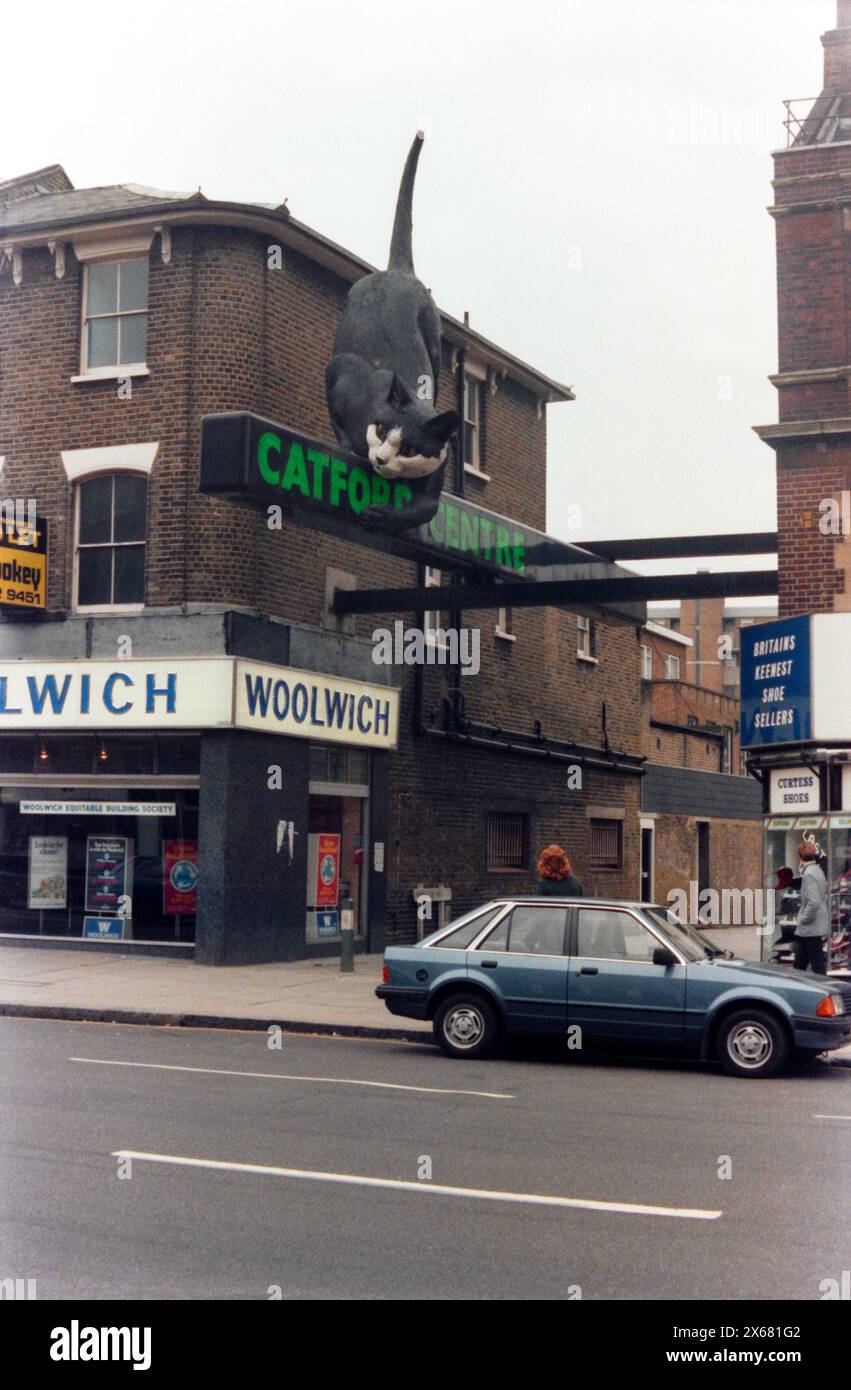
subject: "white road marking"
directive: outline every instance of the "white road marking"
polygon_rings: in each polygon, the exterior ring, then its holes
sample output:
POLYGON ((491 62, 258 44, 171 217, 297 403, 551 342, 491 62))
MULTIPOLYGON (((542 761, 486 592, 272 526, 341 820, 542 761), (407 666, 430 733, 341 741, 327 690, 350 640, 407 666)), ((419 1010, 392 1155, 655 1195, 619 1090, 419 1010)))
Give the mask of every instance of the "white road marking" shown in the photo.
POLYGON ((265 1175, 339 1184, 511 1203, 572 1208, 636 1215, 646 1215, 701 1220, 716 1220, 723 1214, 721 1210, 711 1210, 667 1207, 494 1190, 479 1189, 349 1174, 297 1169, 274 1166, 150 1153, 123 1149, 112 1152, 114 1158, 191 1167, 265 1175))
POLYGON ((69 1060, 73 1062, 102 1065, 164 1070, 193 1073, 302 1082, 359 1086, 432 1094, 462 1095, 482 1098, 509 1099, 516 1098, 511 1094, 447 1088, 438 1088, 346 1078, 282 1074, 147 1063, 110 1059, 97 1059, 71 1056, 69 1060))
POLYGON ((851 1115, 814 1114, 813 1118, 828 1120, 834 1120, 851 1121, 851 1115))

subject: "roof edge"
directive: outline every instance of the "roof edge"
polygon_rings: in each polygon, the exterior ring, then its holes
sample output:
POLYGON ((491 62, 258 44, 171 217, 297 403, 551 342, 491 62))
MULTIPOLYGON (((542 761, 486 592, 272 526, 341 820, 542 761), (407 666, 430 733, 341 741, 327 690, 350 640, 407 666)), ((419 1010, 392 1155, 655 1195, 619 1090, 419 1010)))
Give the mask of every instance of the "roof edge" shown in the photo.
MULTIPOLYGON (((66 222, 39 223, 37 216, 29 223, 5 228, 0 217, 0 241, 23 248, 29 245, 44 245, 49 240, 72 240, 74 231, 131 223, 167 221, 169 225, 229 225, 257 231, 272 228, 284 243, 353 283, 378 269, 357 255, 286 213, 260 205, 217 200, 200 200, 194 195, 133 208, 70 219, 66 222)), ((442 324, 449 340, 479 351, 490 366, 502 371, 548 403, 576 400, 572 388, 549 377, 440 309, 442 324)))

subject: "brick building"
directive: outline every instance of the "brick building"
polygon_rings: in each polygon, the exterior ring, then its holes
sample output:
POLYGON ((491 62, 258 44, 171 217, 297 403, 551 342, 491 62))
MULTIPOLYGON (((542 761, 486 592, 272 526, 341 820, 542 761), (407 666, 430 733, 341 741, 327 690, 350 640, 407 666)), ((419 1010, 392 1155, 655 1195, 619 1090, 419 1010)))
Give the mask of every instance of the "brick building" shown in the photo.
POLYGON ((781 617, 802 612, 851 611, 851 408, 851 324, 848 311, 849 244, 851 232, 851 0, 838 0, 836 29, 823 34, 824 72, 822 93, 815 100, 787 102, 789 146, 775 153, 774 202, 771 210, 776 226, 779 344, 778 370, 771 378, 779 393, 779 423, 756 427, 760 437, 776 451, 781 617), (828 499, 833 501, 835 526, 829 529, 828 499))
MULTIPOLYGON (((641 641, 643 750, 647 759, 642 786, 642 892, 647 900, 666 902, 674 889, 689 893, 690 882, 697 884, 697 890, 755 886, 761 879, 761 791, 750 778, 741 775, 739 740, 739 696, 703 683, 709 673, 694 661, 695 636, 679 630, 679 614, 657 622, 659 609, 643 628, 641 641)), ((702 600, 703 610, 716 603, 720 614, 723 600, 702 600)), ((711 628, 722 630, 717 618, 711 628)))
POLYGON ((684 658, 683 678, 708 689, 738 699, 740 689, 741 631, 757 622, 769 621, 777 616, 777 602, 733 604, 720 597, 683 600, 675 604, 654 604, 648 609, 651 620, 689 638, 692 646, 684 658))
MULTIPOLYGON (((0 603, 0 934, 68 938, 111 933, 125 898, 124 940, 194 953, 207 964, 284 959, 339 949, 334 902, 351 895, 362 949, 416 935, 416 887, 451 889, 453 912, 500 892, 531 890, 537 849, 554 840, 566 845, 588 893, 629 897, 638 893, 642 744, 638 625, 613 612, 531 609, 463 614, 481 633, 480 674, 459 679, 443 667, 376 666, 371 634, 404 614, 337 619, 327 603, 334 585, 408 586, 437 579, 412 561, 284 522, 276 530, 258 511, 198 492, 201 418, 213 412, 249 411, 327 441, 324 370, 348 287, 372 267, 294 219, 285 208, 216 202, 129 185, 77 191, 58 165, 0 184, 0 497, 33 501, 49 535, 45 610, 0 603), (282 736, 237 720, 232 689, 245 678, 315 701, 348 701, 376 717, 337 738, 282 736)), ((484 507, 543 530, 546 516, 546 407, 571 392, 445 314, 441 403, 463 398, 466 423, 464 491, 484 507)))

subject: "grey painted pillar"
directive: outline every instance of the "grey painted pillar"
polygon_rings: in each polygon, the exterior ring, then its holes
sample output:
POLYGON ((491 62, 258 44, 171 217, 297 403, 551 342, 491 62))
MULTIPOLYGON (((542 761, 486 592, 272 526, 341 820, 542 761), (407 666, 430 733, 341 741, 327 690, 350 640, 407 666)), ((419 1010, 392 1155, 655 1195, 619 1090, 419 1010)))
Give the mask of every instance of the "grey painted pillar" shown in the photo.
POLYGON ((217 729, 201 735, 198 910, 196 921, 196 961, 216 965, 270 962, 305 958, 309 757, 309 740, 217 729), (280 821, 293 823, 292 859, 287 825, 278 849, 278 830, 280 821), (281 789, 270 789, 271 768, 280 768, 281 789))
POLYGON ((369 931, 367 941, 367 949, 372 952, 382 952, 386 944, 386 918, 387 876, 390 858, 389 792, 388 778, 389 768, 388 758, 393 755, 383 751, 374 751, 371 758, 370 841, 366 851, 369 857, 368 874, 369 931), (375 845, 378 841, 384 845, 384 868, 382 872, 375 871, 375 845))

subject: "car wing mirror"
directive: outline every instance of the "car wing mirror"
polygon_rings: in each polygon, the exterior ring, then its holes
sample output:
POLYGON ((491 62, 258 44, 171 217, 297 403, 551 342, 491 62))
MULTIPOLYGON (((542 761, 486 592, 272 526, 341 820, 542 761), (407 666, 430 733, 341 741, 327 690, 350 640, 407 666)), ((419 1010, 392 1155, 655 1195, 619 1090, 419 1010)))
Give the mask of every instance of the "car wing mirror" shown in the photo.
POLYGON ((668 948, 662 946, 658 946, 654 949, 653 958, 653 963, 662 966, 670 966, 678 964, 678 960, 674 953, 668 948))

